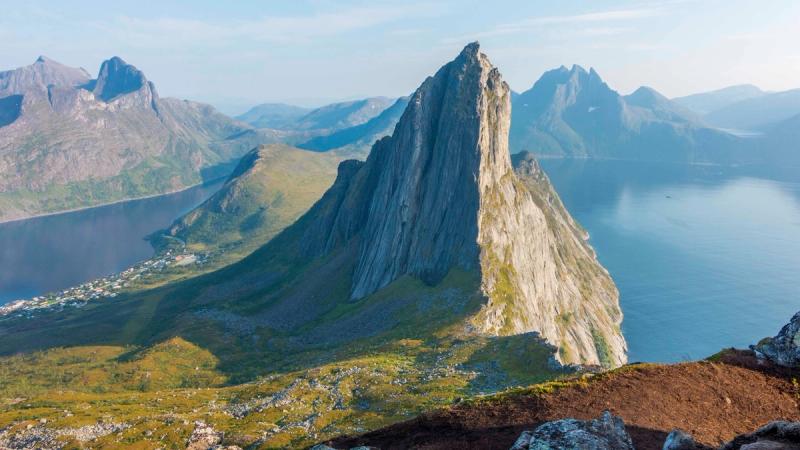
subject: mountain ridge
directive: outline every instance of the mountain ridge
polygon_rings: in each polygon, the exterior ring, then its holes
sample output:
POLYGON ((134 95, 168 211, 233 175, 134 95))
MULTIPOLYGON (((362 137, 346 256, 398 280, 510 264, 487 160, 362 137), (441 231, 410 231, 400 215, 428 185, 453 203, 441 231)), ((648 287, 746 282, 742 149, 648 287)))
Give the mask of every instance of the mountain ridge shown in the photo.
POLYGON ((83 69, 74 69, 43 57, 32 65, 0 73, 0 191, 0 222, 175 191, 224 174, 231 162, 259 143, 277 140, 277 134, 258 130, 220 114, 210 106, 181 100, 159 97, 152 82, 148 81, 143 73, 120 58, 115 57, 103 63, 97 80, 92 80, 83 69))
POLYGON ((707 127, 685 108, 673 102, 650 88, 641 88, 627 96, 622 96, 608 86, 594 69, 587 70, 575 64, 570 70, 564 66, 544 73, 532 88, 515 97, 510 138, 512 153, 527 149, 542 157, 598 158, 722 164, 751 162, 753 158, 736 137, 707 127))
POLYGON ((767 94, 755 85, 749 84, 741 84, 705 92, 693 94, 686 96, 673 98, 672 100, 696 112, 697 114, 704 115, 720 109, 729 105, 740 101, 765 95, 767 94))

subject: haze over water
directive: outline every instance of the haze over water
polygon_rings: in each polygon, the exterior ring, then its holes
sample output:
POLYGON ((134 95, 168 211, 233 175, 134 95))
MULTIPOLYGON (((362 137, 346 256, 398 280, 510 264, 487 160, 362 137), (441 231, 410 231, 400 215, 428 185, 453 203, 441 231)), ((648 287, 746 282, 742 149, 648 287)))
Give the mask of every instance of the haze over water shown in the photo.
POLYGON ((707 357, 725 347, 745 348, 764 337, 774 335, 800 307, 800 174, 788 170, 783 173, 712 167, 617 162, 550 160, 542 163, 570 212, 591 233, 591 243, 618 286, 624 315, 623 330, 629 345, 629 360, 667 362, 707 357))

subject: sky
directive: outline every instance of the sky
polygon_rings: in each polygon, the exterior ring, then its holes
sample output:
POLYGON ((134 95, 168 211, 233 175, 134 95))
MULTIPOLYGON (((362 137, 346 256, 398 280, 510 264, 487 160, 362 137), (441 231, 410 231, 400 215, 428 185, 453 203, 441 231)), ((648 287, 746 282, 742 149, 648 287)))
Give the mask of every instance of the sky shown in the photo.
POLYGON ((252 105, 265 102, 282 102, 308 106, 375 95, 399 96, 411 93, 425 78, 456 55, 465 44, 476 40, 515 91, 526 91, 546 70, 574 64, 595 68, 611 87, 625 95, 644 84, 672 97, 749 82, 769 91, 800 88, 800 0, 674 0, 670 1, 556 0, 428 0, 384 1, 341 0, 245 1, 180 0, 92 1, 0 0, 0 71, 30 64, 41 54, 68 65, 83 67, 95 76, 103 60, 116 55, 141 69, 163 95, 207 102, 230 114, 240 113, 252 105))

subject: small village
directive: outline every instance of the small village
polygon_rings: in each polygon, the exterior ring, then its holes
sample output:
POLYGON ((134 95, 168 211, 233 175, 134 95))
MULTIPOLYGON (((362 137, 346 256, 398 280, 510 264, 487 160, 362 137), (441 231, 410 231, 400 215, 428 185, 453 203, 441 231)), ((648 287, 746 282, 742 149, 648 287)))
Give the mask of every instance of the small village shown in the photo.
POLYGON ((61 310, 68 307, 80 308, 90 301, 98 301, 115 297, 125 290, 153 275, 162 273, 169 268, 188 267, 194 265, 205 265, 208 260, 208 254, 196 254, 173 249, 169 249, 149 259, 139 263, 121 272, 81 284, 56 293, 51 293, 27 299, 16 300, 0 306, 0 319, 7 317, 31 317, 40 312, 52 310, 61 310))

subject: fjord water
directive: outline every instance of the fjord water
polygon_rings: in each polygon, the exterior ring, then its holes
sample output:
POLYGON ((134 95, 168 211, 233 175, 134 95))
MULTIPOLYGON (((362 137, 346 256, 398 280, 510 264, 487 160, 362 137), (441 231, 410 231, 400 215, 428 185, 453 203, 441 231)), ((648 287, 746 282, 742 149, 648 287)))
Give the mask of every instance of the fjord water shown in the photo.
POLYGON ((221 186, 222 180, 172 194, 131 201, 66 213, 0 224, 0 304, 21 298, 28 298, 73 286, 120 271, 153 255, 153 249, 143 237, 168 226, 178 217, 201 203, 221 186))
POLYGON ((671 362, 707 357, 725 347, 745 348, 764 337, 774 335, 800 307, 800 170, 745 169, 610 161, 544 160, 542 164, 570 212, 591 235, 591 243, 618 286, 624 315, 623 332, 629 344, 629 361, 671 362))

